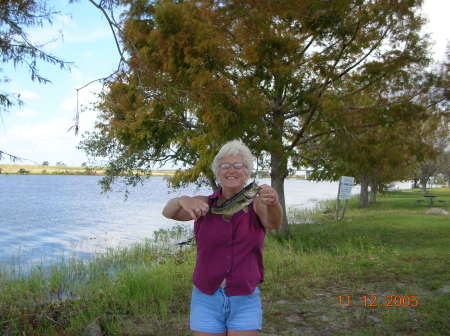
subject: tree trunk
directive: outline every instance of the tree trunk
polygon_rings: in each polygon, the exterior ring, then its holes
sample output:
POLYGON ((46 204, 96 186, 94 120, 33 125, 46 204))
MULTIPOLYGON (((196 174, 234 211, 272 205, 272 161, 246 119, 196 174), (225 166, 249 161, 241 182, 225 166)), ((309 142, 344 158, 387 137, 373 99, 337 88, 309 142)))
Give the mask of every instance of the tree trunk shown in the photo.
POLYGON ((288 223, 286 209, 284 189, 284 181, 286 177, 284 172, 287 171, 287 164, 283 165, 283 159, 278 157, 276 154, 272 153, 271 160, 271 186, 277 191, 283 211, 283 221, 282 225, 280 229, 283 233, 288 233, 288 223))
POLYGON ((377 193, 376 188, 375 190, 373 186, 371 186, 370 191, 369 198, 369 202, 370 204, 375 203, 376 203, 377 197, 377 193))
POLYGON ((370 187, 369 200, 369 202, 370 204, 375 203, 377 198, 377 184, 375 180, 368 179, 372 182, 369 182, 370 187))
POLYGON ((412 189, 416 189, 419 188, 418 180, 419 181, 418 179, 413 179, 413 182, 412 189))
POLYGON ((208 174, 207 176, 208 182, 210 186, 213 191, 213 192, 217 191, 219 187, 217 183, 216 182, 215 178, 211 175, 208 174))
POLYGON ((287 159, 284 150, 282 134, 284 120, 282 114, 275 110, 274 113, 274 127, 271 131, 272 139, 271 145, 269 150, 271 157, 271 185, 278 193, 283 212, 283 221, 280 230, 284 235, 289 235, 288 224, 285 200, 284 185, 284 179, 288 176, 287 159))
POLYGON ((360 177, 360 187, 361 185, 360 195, 359 206, 362 208, 366 208, 369 206, 368 191, 368 176, 364 176, 366 175, 360 177))
POLYGON ((428 179, 426 178, 421 178, 420 181, 420 183, 422 190, 424 193, 427 192, 427 187, 428 179))

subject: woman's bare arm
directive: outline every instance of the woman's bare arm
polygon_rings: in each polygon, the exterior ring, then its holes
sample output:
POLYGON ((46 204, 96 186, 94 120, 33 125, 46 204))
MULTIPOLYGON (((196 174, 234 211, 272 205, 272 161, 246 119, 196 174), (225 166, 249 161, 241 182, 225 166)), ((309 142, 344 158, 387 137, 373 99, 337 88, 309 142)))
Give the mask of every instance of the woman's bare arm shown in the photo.
POLYGON ((255 198, 254 203, 254 208, 256 213, 264 227, 271 229, 277 229, 282 226, 283 212, 277 192, 271 187, 266 185, 262 185, 257 197, 255 198))
POLYGON ((204 196, 196 196, 192 197, 186 196, 182 196, 170 200, 163 209, 162 214, 167 218, 176 220, 181 221, 186 221, 195 220, 198 218, 207 214, 209 210, 208 197, 204 196))

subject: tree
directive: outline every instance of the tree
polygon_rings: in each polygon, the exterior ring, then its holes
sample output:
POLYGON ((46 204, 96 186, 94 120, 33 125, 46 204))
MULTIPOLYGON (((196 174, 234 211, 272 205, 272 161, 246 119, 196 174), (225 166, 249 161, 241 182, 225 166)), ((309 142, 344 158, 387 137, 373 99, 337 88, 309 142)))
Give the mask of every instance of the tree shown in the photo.
POLYGON ((430 141, 438 127, 422 127, 417 123, 405 122, 400 122, 377 127, 365 132, 339 132, 333 137, 329 137, 317 144, 309 144, 310 152, 317 151, 319 160, 311 161, 311 166, 316 169, 309 178, 317 180, 335 180, 340 176, 355 176, 361 188, 359 207, 368 207, 370 202, 375 202, 377 192, 384 191, 388 184, 395 181, 408 179, 417 165, 428 160, 435 158, 438 151, 430 141))
POLYGON ((49 166, 49 161, 43 161, 42 165, 47 166, 49 166))
MULTIPOLYGON (((279 2, 266 0, 216 1, 124 1, 129 6, 123 17, 120 37, 127 57, 127 66, 108 82, 97 107, 102 111, 96 132, 87 136, 80 145, 90 156, 107 158, 109 164, 103 186, 108 189, 116 176, 128 173, 130 185, 138 182, 139 178, 134 171, 173 161, 189 168, 178 172, 171 181, 173 187, 190 182, 207 181, 215 187, 209 164, 220 145, 227 140, 240 137, 248 144, 263 166, 270 166, 272 185, 278 192, 285 211, 284 180, 288 174, 288 160, 300 157, 300 146, 327 134, 334 134, 342 128, 364 128, 372 125, 355 124, 343 125, 338 122, 355 96, 392 78, 407 77, 410 69, 427 65, 427 40, 418 34, 423 21, 418 12, 422 0, 355 0, 333 1, 312 0, 279 2)), ((378 99, 379 118, 372 126, 385 119, 401 119, 406 113, 395 115, 389 107, 396 103, 395 95, 378 99)), ((363 108, 352 110, 356 114, 365 113, 363 108)), ((287 228, 287 216, 282 227, 287 228)))
MULTIPOLYGON (((45 0, 5 0, 0 2, 0 39, 1 63, 11 63, 15 66, 24 65, 30 72, 31 80, 41 83, 49 83, 50 81, 39 73, 38 65, 39 61, 57 65, 62 69, 68 69, 69 63, 64 61, 53 55, 42 50, 44 45, 33 43, 30 41, 26 32, 26 28, 41 26, 47 22, 51 23, 51 18, 55 13, 48 9, 45 0)), ((0 91, 0 113, 10 108, 15 104, 21 104, 20 95, 9 92, 0 91)), ((0 149, 0 158, 4 155, 13 160, 19 160, 22 158, 6 152, 0 149)), ((6 77, 2 77, 0 82, 7 82, 10 80, 6 77)), ((4 72, 1 67, 0 72, 4 72)))
POLYGON ((426 192, 427 186, 433 178, 439 173, 444 175, 448 181, 449 171, 448 149, 450 144, 450 122, 446 118, 441 121, 440 127, 435 130, 430 145, 433 146, 435 152, 434 156, 417 164, 417 166, 414 177, 415 180, 419 181, 421 187, 423 192, 426 192))
POLYGON ((435 71, 427 72, 421 69, 415 73, 409 73, 407 77, 393 78, 398 84, 394 82, 385 82, 383 87, 373 86, 361 95, 353 97, 353 109, 363 105, 365 113, 357 114, 350 112, 340 114, 341 130, 335 133, 306 144, 303 148, 303 152, 308 153, 306 163, 315 169, 310 178, 318 180, 336 180, 339 176, 346 175, 355 176, 357 183, 361 184, 360 201, 360 207, 367 207, 369 203, 369 196, 374 203, 377 192, 382 191, 392 181, 408 179, 418 166, 425 167, 426 163, 433 163, 447 141, 448 127, 448 119, 445 112, 445 101, 441 87, 443 74, 435 71), (389 97, 394 94, 396 103, 392 105, 382 107, 391 109, 390 115, 402 115, 399 121, 384 119, 377 127, 356 129, 350 131, 344 126, 352 123, 367 124, 374 124, 381 117, 386 117, 376 109, 379 96, 389 97), (417 93, 412 101, 408 98, 413 93, 417 93), (403 100, 397 99, 403 96, 407 98, 403 100), (396 91, 391 91, 394 86, 396 91))
POLYGON ((447 175, 448 165, 446 167, 446 152, 449 150, 450 142, 450 60, 450 45, 449 45, 446 52, 447 56, 446 62, 442 64, 437 68, 440 73, 439 78, 429 95, 434 98, 437 103, 432 107, 437 111, 439 111, 440 118, 438 122, 437 128, 430 140, 430 144, 434 147, 437 155, 434 157, 419 163, 413 176, 415 187, 418 181, 419 182, 423 191, 426 191, 427 184, 428 184, 432 177, 439 173, 447 175))
POLYGON ((439 168, 438 172, 443 175, 447 182, 447 186, 450 187, 450 150, 448 150, 442 154, 439 161, 439 168))

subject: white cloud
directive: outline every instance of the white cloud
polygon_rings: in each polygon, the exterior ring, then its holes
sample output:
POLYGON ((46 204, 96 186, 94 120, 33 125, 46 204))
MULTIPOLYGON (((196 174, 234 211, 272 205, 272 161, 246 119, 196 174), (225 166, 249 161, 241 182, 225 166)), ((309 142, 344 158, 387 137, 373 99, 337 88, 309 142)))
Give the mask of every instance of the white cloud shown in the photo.
POLYGON ((107 38, 114 38, 107 23, 103 21, 100 21, 98 26, 93 29, 90 27, 86 27, 80 22, 74 21, 70 16, 63 14, 58 14, 53 16, 53 24, 46 24, 42 27, 33 28, 28 31, 29 39, 34 43, 41 46, 46 52, 52 52, 57 49, 63 44, 79 43, 86 42, 92 42, 107 38))
POLYGON ((450 11, 450 2, 446 1, 438 0, 425 0, 423 7, 423 12, 426 17, 428 21, 425 26, 425 31, 431 33, 431 37, 434 42, 433 49, 435 54, 435 58, 439 59, 443 59, 445 55, 446 46, 450 39, 450 26, 448 18, 448 14, 450 11))
POLYGON ((68 42, 75 42, 73 43, 82 42, 91 42, 99 40, 106 38, 111 38, 112 40, 113 36, 112 33, 109 28, 105 27, 102 27, 94 31, 91 31, 87 33, 73 32, 69 31, 68 33, 64 35, 64 40, 68 42))
MULTIPOLYGON (((40 163, 44 161, 48 161, 52 163, 59 161, 64 161, 67 165, 78 166, 83 162, 87 161, 86 155, 80 150, 76 148, 81 139, 80 135, 76 136, 73 130, 68 130, 74 125, 74 121, 76 109, 76 91, 73 89, 73 95, 65 99, 60 106, 60 112, 58 116, 49 119, 34 121, 33 120, 27 121, 23 118, 33 116, 38 113, 30 109, 26 109, 20 110, 15 113, 18 122, 9 125, 5 125, 0 133, 0 140, 1 148, 9 153, 40 163)), ((87 110, 80 114, 79 125, 79 134, 93 130, 97 115, 96 111, 87 110)), ((96 100, 96 94, 101 88, 101 84, 97 83, 93 83, 88 87, 80 91, 79 98, 80 106, 87 105, 96 100)))
POLYGON ((25 117, 33 117, 37 115, 37 112, 35 110, 29 109, 20 109, 14 114, 18 117, 24 118, 25 117))
POLYGON ((91 57, 95 57, 96 56, 94 51, 90 50, 88 50, 82 53, 83 58, 84 57, 87 58, 91 57))
POLYGON ((54 15, 53 24, 47 24, 42 27, 33 28, 28 31, 29 38, 34 44, 41 45, 41 48, 47 52, 51 52, 59 48, 64 43, 97 41, 108 36, 108 31, 105 27, 99 26, 95 31, 85 31, 86 28, 73 21, 73 20, 70 16, 62 14, 54 15))
POLYGON ((75 136, 73 132, 68 132, 69 127, 74 123, 67 117, 54 118, 42 123, 30 123, 13 126, 0 134, 0 142, 3 148, 8 150, 8 152, 13 154, 39 163, 46 160, 51 162, 62 161, 69 165, 79 165, 86 160, 85 154, 76 148, 80 140, 80 136, 75 136))
POLYGON ((75 23, 71 15, 63 14, 58 14, 54 17, 56 17, 56 21, 58 22, 58 26, 62 26, 64 27, 69 26, 73 26, 75 23))
POLYGON ((48 23, 41 27, 33 28, 28 31, 29 39, 35 44, 41 45, 43 49, 47 52, 51 52, 59 47, 63 40, 63 32, 66 28, 71 26, 73 23, 72 19, 68 16, 63 14, 54 15, 52 24, 48 23))
POLYGON ((22 99, 31 100, 36 100, 41 98, 39 94, 35 92, 26 90, 23 90, 17 93, 21 94, 20 95, 22 99))

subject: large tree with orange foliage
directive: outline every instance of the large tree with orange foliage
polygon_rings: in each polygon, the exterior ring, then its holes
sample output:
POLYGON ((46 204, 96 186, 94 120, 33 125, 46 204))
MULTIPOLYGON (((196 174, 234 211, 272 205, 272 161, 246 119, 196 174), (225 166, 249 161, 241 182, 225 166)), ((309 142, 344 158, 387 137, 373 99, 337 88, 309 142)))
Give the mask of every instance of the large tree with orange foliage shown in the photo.
MULTIPOLYGON (((255 155, 267 157, 270 168, 272 185, 279 193, 284 208, 284 181, 288 174, 288 161, 299 156, 301 145, 325 135, 337 133, 340 128, 364 128, 372 125, 353 123, 342 125, 340 116, 353 104, 352 97, 359 96, 374 85, 381 86, 386 80, 396 84, 391 95, 378 97, 376 110, 379 116, 375 122, 410 118, 416 109, 390 108, 401 103, 414 107, 414 93, 408 94, 402 83, 412 69, 427 66, 427 41, 419 35, 423 20, 419 12, 422 0, 348 0, 338 1, 316 0, 251 0, 229 1, 198 0, 174 1, 122 0, 127 6, 120 29, 121 42, 127 58, 127 67, 108 82, 97 107, 102 111, 97 131, 86 138, 81 146, 92 156, 108 158, 110 174, 103 181, 107 189, 116 175, 130 173, 129 183, 136 183, 135 169, 148 169, 159 163, 173 161, 188 168, 178 172, 171 182, 175 185, 203 180, 214 183, 209 164, 219 146, 227 140, 240 137, 250 146, 255 155)), ((351 113, 364 113, 364 106, 358 106, 351 113)), ((283 227, 287 228, 286 216, 283 227)))

